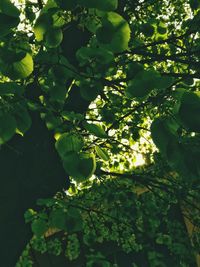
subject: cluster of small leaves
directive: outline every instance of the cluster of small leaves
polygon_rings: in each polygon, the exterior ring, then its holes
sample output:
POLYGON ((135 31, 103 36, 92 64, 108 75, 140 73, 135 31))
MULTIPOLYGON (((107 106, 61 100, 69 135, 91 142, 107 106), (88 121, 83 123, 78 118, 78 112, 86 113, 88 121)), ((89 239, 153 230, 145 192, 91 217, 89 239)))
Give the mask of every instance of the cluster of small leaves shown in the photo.
POLYGON ((30 245, 28 244, 20 257, 20 258, 17 264, 16 263, 16 267, 32 267, 33 265, 33 260, 31 259, 30 252, 30 245))
POLYGON ((67 239, 67 246, 65 252, 65 256, 71 261, 77 259, 80 253, 80 246, 79 241, 76 234, 75 233, 70 235, 69 235, 67 239))
MULTIPOLYGON (((43 206, 45 210, 48 210, 49 217, 46 221, 47 228, 56 229, 56 232, 62 231, 61 236, 49 240, 44 236, 49 232, 40 225, 42 229, 37 228, 35 235, 31 242, 31 248, 42 253, 47 253, 55 255, 63 255, 72 262, 81 261, 86 262, 90 267, 92 255, 102 255, 101 261, 108 261, 109 264, 114 264, 118 253, 124 253, 125 257, 129 257, 133 260, 138 253, 143 253, 151 266, 166 266, 165 252, 170 255, 170 263, 179 266, 181 263, 186 264, 192 264, 193 260, 191 256, 197 244, 193 249, 186 232, 181 217, 179 217, 178 207, 166 192, 164 194, 162 190, 140 194, 135 183, 129 179, 124 177, 121 181, 117 179, 113 179, 98 183, 94 183, 91 188, 85 189, 74 195, 56 199, 40 200, 39 204, 43 206), (151 244, 158 249, 159 253, 152 249, 151 244), (105 249, 107 246, 111 246, 109 250, 105 249), (164 251, 163 253, 161 247, 165 247, 164 251), (91 248, 94 248, 91 254, 91 248)), ((37 220, 44 216, 36 213, 31 219, 32 227, 37 220)), ((93 259, 93 264, 98 262, 101 259, 93 259)), ((136 260, 135 264, 140 264, 136 260)))

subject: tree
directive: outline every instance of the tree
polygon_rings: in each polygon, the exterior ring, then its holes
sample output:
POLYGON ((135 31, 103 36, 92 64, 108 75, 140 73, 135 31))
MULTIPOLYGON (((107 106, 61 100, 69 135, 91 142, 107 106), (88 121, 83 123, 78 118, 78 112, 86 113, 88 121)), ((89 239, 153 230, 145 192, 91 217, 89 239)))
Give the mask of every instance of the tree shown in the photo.
POLYGON ((199 118, 200 104, 199 82, 200 74, 200 44, 199 40, 200 6, 196 0, 167 0, 162 2, 149 0, 145 1, 103 0, 99 1, 83 0, 14 1, 2 0, 0 4, 0 73, 1 77, 0 90, 0 145, 1 187, 0 192, 1 204, 0 209, 1 261, 4 267, 13 267, 22 253, 17 266, 31 266, 37 262, 32 255, 38 250, 37 258, 48 253, 61 256, 53 258, 57 266, 122 266, 126 260, 128 266, 195 266, 195 255, 200 249, 198 230, 188 237, 184 222, 185 218, 198 228, 200 219, 199 213, 200 139, 200 122, 199 118), (51 229, 55 235, 48 235, 51 229), (26 224, 23 217, 24 212, 26 224))

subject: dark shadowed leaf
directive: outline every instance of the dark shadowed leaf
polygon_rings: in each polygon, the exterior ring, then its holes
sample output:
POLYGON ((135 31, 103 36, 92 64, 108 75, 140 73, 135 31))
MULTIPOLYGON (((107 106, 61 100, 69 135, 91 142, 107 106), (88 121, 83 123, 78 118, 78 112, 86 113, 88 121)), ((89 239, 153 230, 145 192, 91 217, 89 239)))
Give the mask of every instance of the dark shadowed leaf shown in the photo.
POLYGON ((17 18, 19 17, 20 13, 20 12, 16 6, 9 0, 1 0, 0 3, 0 11, 5 14, 9 16, 11 16, 17 18))
POLYGON ((19 18, 17 17, 10 16, 2 13, 0 13, 0 38, 10 33, 13 28, 17 26, 19 22, 19 18))
POLYGON ((185 92, 182 97, 181 102, 181 103, 178 114, 181 121, 183 125, 191 131, 198 132, 200 132, 200 93, 198 92, 185 92))
POLYGON ((18 83, 10 82, 6 82, 4 83, 0 83, 0 96, 7 95, 21 95, 24 91, 24 86, 20 85, 16 84, 18 83))
POLYGON ((158 118, 154 120, 151 126, 151 135, 154 142, 159 149, 161 153, 166 156, 167 154, 168 148, 171 142, 175 143, 179 141, 177 140, 176 139, 176 132, 178 127, 176 123, 173 121, 169 120, 166 118, 158 118))
POLYGON ((46 221, 40 218, 39 218, 35 220, 34 220, 32 224, 31 223, 31 228, 34 234, 39 237, 43 235, 48 229, 48 226, 46 221))
POLYGON ((17 130, 23 135, 31 126, 32 121, 27 109, 24 107, 20 105, 18 105, 15 109, 14 117, 15 117, 17 125, 17 130))
POLYGON ((13 116, 12 116, 8 114, 1 114, 0 117, 0 144, 2 144, 6 142, 12 138, 15 133, 16 127, 16 121, 13 116))

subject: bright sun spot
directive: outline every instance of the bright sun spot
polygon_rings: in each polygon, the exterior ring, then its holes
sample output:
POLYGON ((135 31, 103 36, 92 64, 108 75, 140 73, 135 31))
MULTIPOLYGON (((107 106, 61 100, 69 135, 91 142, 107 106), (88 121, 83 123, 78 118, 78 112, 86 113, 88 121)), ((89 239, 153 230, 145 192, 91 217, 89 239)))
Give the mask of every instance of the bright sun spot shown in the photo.
POLYGON ((144 158, 142 154, 136 154, 135 157, 134 165, 135 167, 140 166, 145 164, 145 162, 144 158))

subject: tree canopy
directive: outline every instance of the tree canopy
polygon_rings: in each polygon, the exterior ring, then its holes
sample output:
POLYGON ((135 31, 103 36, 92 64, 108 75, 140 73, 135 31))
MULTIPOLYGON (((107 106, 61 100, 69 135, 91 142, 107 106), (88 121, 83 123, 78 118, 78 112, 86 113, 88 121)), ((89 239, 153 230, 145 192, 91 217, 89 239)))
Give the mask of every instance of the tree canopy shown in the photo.
POLYGON ((170 266, 193 267, 200 249, 199 227, 200 223, 200 163, 200 37, 199 33, 200 17, 200 2, 196 0, 166 0, 162 1, 148 0, 47 0, 21 0, 15 1, 1 0, 0 5, 0 150, 1 182, 0 197, 1 201, 0 212, 3 217, 0 221, 1 251, 4 267, 59 266, 143 267, 170 266), (195 231, 188 233, 188 225, 193 225, 195 231))

